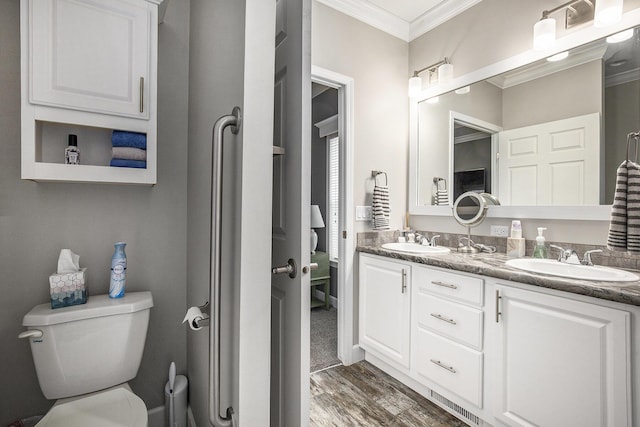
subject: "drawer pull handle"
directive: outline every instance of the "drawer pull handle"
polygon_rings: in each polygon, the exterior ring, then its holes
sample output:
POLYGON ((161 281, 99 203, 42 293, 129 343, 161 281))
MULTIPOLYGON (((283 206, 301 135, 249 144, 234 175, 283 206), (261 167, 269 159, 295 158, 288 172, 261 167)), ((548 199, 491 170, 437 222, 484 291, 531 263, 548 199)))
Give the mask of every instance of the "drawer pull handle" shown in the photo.
POLYGON ((444 321, 453 325, 455 325, 458 323, 453 319, 445 317, 440 314, 436 313, 431 313, 430 315, 435 318, 440 320, 444 321))
POLYGON ((401 293, 403 293, 404 295, 407 286, 406 283, 406 273, 405 269, 402 269, 401 275, 402 273, 401 288, 401 293))
POLYGON ((456 285, 447 283, 439 281, 432 281, 431 283, 435 285, 452 289, 456 289, 459 287, 456 285))
POLYGON ((440 367, 454 373, 458 372, 451 366, 447 366, 440 361, 439 360, 431 359, 430 360, 430 361, 440 367))
POLYGON ((139 84, 139 92, 140 90, 139 99, 139 112, 142 113, 144 112, 144 77, 140 77, 139 84))

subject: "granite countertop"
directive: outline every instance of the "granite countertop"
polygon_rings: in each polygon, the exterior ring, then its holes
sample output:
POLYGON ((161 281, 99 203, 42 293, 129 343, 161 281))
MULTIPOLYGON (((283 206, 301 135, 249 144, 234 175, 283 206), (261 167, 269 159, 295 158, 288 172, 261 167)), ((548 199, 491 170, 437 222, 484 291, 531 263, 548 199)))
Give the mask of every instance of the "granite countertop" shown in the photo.
POLYGON ((357 245, 357 251, 372 254, 448 269, 537 286, 633 305, 640 306, 640 281, 630 282, 606 282, 572 279, 528 272, 507 266, 505 262, 509 259, 505 254, 497 253, 460 254, 453 248, 449 254, 441 255, 430 255, 403 253, 384 249, 378 245, 357 245))

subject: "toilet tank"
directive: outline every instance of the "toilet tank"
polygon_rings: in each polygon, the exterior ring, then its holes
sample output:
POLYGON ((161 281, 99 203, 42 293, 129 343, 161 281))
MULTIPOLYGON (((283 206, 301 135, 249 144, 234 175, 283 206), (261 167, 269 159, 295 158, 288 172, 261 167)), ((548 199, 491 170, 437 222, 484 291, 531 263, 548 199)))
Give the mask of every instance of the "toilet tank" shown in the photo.
POLYGON ((47 399, 57 399, 75 396, 100 390, 129 381, 137 375, 145 344, 150 309, 153 305, 151 292, 129 292, 123 298, 111 299, 106 295, 91 296, 85 304, 51 310, 50 303, 38 305, 23 317, 23 326, 42 331, 42 337, 29 339, 37 375, 41 389, 47 399))

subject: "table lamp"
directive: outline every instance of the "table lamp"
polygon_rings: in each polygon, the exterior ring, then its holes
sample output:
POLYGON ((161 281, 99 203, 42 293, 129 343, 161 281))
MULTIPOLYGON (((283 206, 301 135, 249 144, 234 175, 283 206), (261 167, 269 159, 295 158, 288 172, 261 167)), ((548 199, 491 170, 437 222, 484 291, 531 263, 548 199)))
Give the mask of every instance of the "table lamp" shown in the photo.
POLYGON ((317 246, 318 238, 315 228, 324 228, 325 226, 320 210, 318 205, 311 205, 311 216, 310 225, 311 229, 310 233, 310 243, 311 253, 314 254, 317 246))

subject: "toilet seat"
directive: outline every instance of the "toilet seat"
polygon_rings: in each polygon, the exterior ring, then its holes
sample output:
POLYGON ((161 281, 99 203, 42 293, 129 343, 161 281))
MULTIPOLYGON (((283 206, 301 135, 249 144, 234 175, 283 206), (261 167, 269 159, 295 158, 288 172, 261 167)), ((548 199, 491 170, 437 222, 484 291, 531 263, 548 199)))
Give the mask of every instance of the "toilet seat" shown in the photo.
POLYGON ((147 409, 143 401, 131 391, 127 384, 89 394, 57 401, 51 409, 35 427, 147 427, 147 409))

